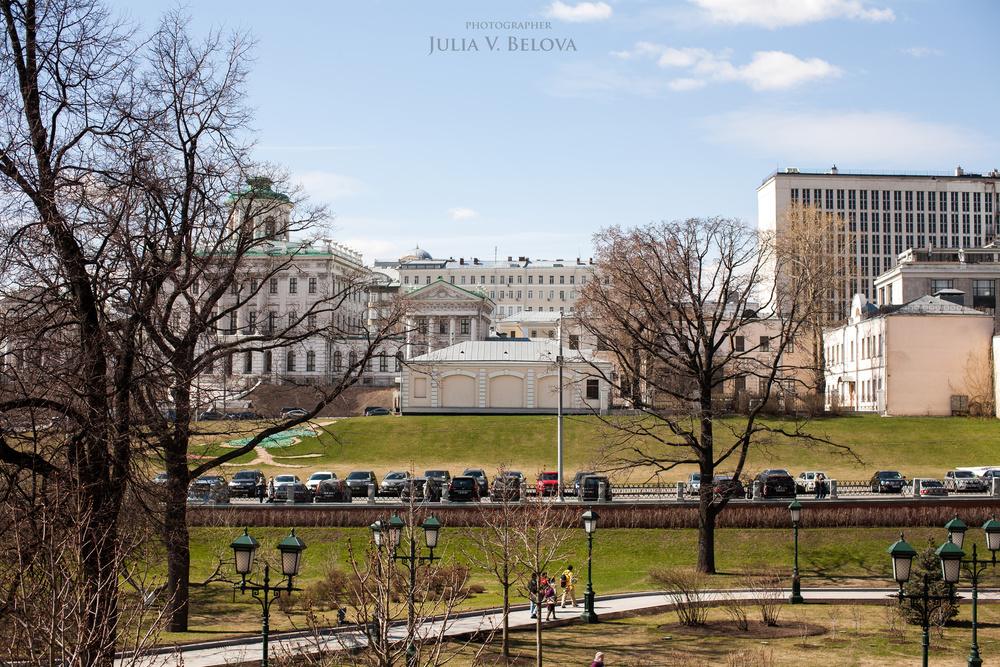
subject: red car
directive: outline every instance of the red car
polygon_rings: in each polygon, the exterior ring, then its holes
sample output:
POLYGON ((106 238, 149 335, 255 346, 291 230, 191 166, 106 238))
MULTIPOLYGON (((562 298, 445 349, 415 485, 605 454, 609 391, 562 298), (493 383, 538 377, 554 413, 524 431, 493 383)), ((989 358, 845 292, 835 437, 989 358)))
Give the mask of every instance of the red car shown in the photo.
POLYGON ((558 495, 559 481, 558 476, 558 472, 552 471, 540 472, 537 479, 536 488, 538 496, 553 496, 558 495))

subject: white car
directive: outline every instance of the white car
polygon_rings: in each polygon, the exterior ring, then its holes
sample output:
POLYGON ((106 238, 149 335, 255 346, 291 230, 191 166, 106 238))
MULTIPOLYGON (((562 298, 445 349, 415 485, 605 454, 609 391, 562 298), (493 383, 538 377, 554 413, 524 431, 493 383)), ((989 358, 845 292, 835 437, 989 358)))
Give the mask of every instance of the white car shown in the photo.
POLYGON ((829 476, 820 471, 806 471, 801 473, 795 480, 796 490, 797 493, 814 493, 817 478, 821 475, 828 481, 829 476))
POLYGON ((976 476, 972 471, 966 470, 952 470, 947 472, 943 481, 944 487, 951 491, 956 491, 983 492, 987 491, 988 483, 986 479, 976 476))
POLYGON ((320 483, 324 481, 337 478, 336 474, 331 471, 319 471, 312 474, 310 478, 306 481, 306 485, 309 490, 315 493, 320 483))
POLYGON ((696 494, 700 492, 700 488, 701 472, 693 472, 689 474, 685 485, 691 493, 696 494))

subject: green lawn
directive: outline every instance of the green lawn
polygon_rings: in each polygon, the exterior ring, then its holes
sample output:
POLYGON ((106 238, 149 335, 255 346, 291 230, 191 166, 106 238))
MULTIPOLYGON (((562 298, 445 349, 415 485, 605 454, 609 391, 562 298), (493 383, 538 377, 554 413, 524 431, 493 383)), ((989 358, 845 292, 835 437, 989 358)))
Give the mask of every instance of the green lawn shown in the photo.
MULTIPOLYGON (((342 477, 352 470, 373 470, 380 476, 391 470, 422 470, 442 467, 456 474, 468 467, 483 467, 491 476, 502 464, 522 471, 531 478, 537 471, 556 467, 556 417, 543 416, 414 416, 410 417, 348 418, 329 425, 318 437, 307 437, 294 446, 268 449, 277 463, 294 466, 293 470, 267 465, 259 461, 253 465, 272 475, 292 471, 304 478, 316 470, 331 469, 342 477)), ((837 447, 774 435, 753 445, 746 468, 751 473, 767 467, 785 467, 794 475, 803 470, 819 469, 840 480, 867 479, 875 469, 898 469, 908 477, 941 477, 945 471, 956 466, 1000 464, 1000 425, 994 420, 927 418, 882 418, 874 415, 816 419, 805 424, 803 430, 850 449, 860 462, 837 447)), ((567 473, 601 466, 602 428, 597 418, 576 416, 564 419, 564 467, 567 473)), ((668 482, 683 479, 695 467, 687 464, 663 475, 668 482)), ((728 443, 725 419, 715 431, 721 447, 728 443)), ((634 482, 648 478, 650 472, 637 469, 630 475, 634 482)), ((764 423, 774 428, 790 428, 794 425, 770 419, 764 423)), ((205 454, 221 451, 217 444, 203 445, 205 454)), ((245 465, 258 458, 254 452, 237 461, 245 465)), ((223 471, 231 475, 234 468, 228 467, 223 471)))

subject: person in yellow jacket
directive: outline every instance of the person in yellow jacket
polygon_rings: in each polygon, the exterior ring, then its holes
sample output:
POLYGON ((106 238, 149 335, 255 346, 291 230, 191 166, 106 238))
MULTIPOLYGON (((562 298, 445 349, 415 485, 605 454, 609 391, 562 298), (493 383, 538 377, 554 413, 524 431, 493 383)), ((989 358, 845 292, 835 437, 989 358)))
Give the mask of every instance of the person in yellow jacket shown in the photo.
POLYGON ((567 596, 572 603, 573 608, 577 606, 575 595, 574 580, 573 565, 568 565, 567 569, 563 572, 560 578, 560 585, 563 589, 561 607, 566 608, 567 596))

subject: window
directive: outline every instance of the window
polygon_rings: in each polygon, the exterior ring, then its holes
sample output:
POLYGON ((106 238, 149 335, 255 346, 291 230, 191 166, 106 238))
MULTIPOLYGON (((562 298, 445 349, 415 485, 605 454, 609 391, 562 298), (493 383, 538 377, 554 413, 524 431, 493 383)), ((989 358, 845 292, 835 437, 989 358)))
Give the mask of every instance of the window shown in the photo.
POLYGON ((297 320, 297 313, 294 311, 289 311, 287 314, 287 325, 290 329, 296 324, 297 320))
POLYGON ((243 374, 251 374, 253 371, 253 353, 249 351, 244 354, 244 361, 243 374))
POLYGON ((313 332, 317 327, 317 314, 311 314, 308 316, 307 323, 308 329, 313 332))
POLYGON ((560 275, 559 278, 559 284, 565 284, 565 277, 564 275, 560 275))
POLYGON ((343 360, 341 351, 337 350, 333 352, 332 367, 332 372, 340 372, 342 368, 343 360))
POLYGON ((463 318, 460 320, 461 334, 467 335, 471 333, 471 322, 470 318, 463 318))
POLYGON ((932 295, 946 289, 953 289, 953 280, 935 279, 931 279, 931 293, 932 295))
POLYGON ((272 367, 272 351, 268 350, 263 353, 263 373, 267 374, 271 373, 272 367))
POLYGON ((973 307, 979 309, 986 309, 995 310, 996 306, 995 286, 993 280, 973 280, 973 307))
POLYGON ((442 318, 439 322, 439 334, 448 334, 448 322, 442 318))
POLYGON ((518 300, 522 299, 522 292, 521 290, 517 290, 516 297, 518 300))
POLYGON ((579 335, 569 334, 569 348, 572 350, 579 350, 579 335))
POLYGON ((257 313, 254 311, 248 311, 247 316, 247 333, 252 334, 256 332, 256 319, 257 313))
POLYGON ((295 352, 289 351, 286 357, 286 372, 294 372, 296 363, 295 352))
POLYGON ((306 355, 306 372, 315 372, 315 352, 310 350, 306 355))
POLYGON ((743 376, 736 376, 733 381, 733 387, 735 392, 741 392, 746 390, 746 378, 743 376))
POLYGON ((559 296, 560 300, 565 300, 565 292, 564 290, 560 290, 559 292, 559 296))
POLYGON ((461 276, 460 283, 461 285, 465 285, 466 283, 466 276, 462 275, 464 276, 461 276))
POLYGON ((311 276, 308 280, 308 293, 313 294, 317 292, 317 278, 311 276))
POLYGON ((402 360, 403 356, 401 350, 395 354, 395 371, 400 373, 402 366, 402 360))
POLYGON ((770 349, 770 336, 760 336, 759 341, 759 349, 764 352, 768 352, 770 349))
POLYGON ((527 298, 530 299, 534 298, 533 297, 533 290, 528 290, 527 294, 527 298))
POLYGON ((270 294, 278 294, 278 280, 275 276, 269 279, 269 290, 268 290, 270 294))
POLYGON ((427 318, 418 318, 417 325, 418 333, 423 334, 428 334, 428 322, 427 318))
POLYGON ((259 285, 257 278, 251 278, 250 281, 250 289, 251 293, 256 293, 258 289, 259 285))
POLYGON ((277 328, 277 320, 278 316, 277 312, 268 312, 268 329, 267 333, 274 333, 277 328))
POLYGON ((532 275, 528 275, 528 284, 533 284, 533 277, 532 275))
POLYGON ((297 294, 297 277, 289 277, 288 292, 290 294, 297 294))
POLYGON ((588 379, 586 383, 586 396, 587 400, 596 400, 600 398, 599 391, 599 379, 588 379))
POLYGON ((357 352, 351 351, 349 354, 348 362, 349 366, 348 370, 352 370, 356 367, 358 363, 358 359, 357 352))
POLYGON ((549 278, 549 284, 554 284, 554 280, 555 276, 554 275, 550 275, 549 278))
POLYGON ((225 333, 229 335, 234 335, 237 330, 237 314, 234 312, 229 315, 229 322, 225 333))
POLYGON ((743 336, 735 336, 733 340, 733 349, 740 352, 745 351, 745 340, 743 336))

